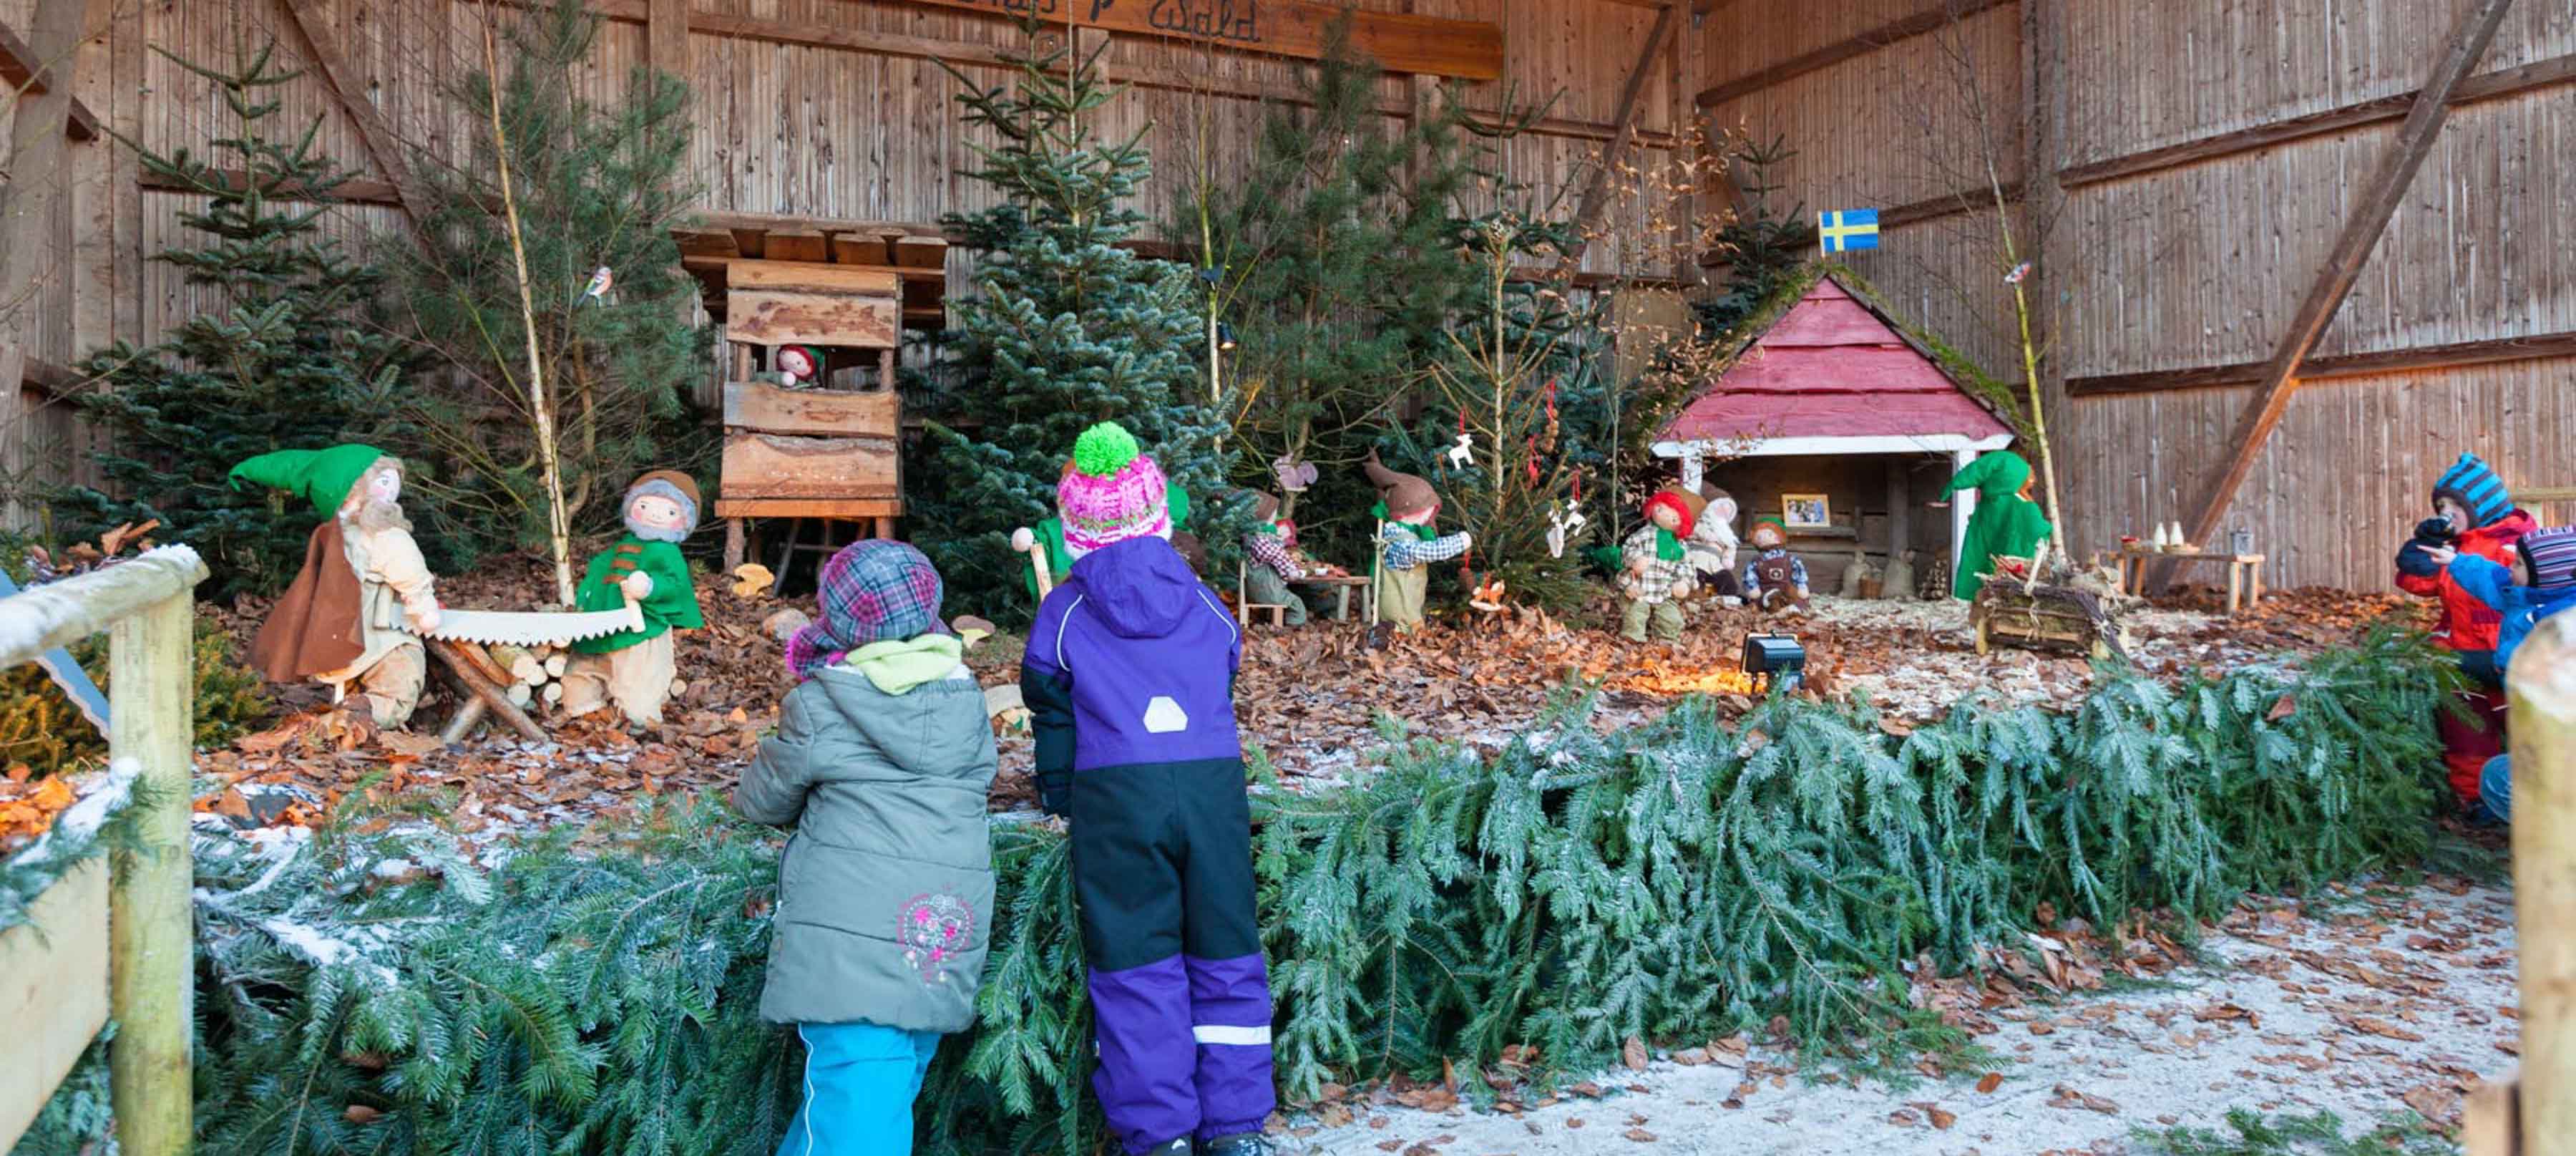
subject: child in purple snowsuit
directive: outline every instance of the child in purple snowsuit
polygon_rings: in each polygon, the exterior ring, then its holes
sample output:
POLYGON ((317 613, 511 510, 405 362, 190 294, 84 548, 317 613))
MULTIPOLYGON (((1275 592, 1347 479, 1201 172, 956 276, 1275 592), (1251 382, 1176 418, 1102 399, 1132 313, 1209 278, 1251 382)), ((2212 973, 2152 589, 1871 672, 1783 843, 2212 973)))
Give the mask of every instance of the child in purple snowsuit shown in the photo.
POLYGON ((1105 422, 1082 434, 1058 494, 1071 571, 1042 603, 1025 654, 1021 685, 1035 722, 1035 769, 1045 810, 1068 818, 1098 1047, 1094 1087, 1113 1131, 1127 1153, 1186 1156, 1194 1150, 1238 1156, 1268 1151, 1260 1133, 1273 1107, 1270 998, 1256 917, 1245 777, 1231 696, 1242 645, 1235 621, 1171 545, 1164 475, 1124 428, 1105 422))

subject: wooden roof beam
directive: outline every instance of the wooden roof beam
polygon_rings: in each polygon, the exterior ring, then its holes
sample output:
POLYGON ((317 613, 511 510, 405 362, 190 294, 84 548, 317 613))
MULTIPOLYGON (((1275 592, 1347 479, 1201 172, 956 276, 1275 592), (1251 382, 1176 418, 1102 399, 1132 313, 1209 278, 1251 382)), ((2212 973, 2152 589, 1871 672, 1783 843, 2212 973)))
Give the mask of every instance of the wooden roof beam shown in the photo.
MULTIPOLYGON (((2295 377, 2303 383, 2331 379, 2478 366, 2560 358, 2576 358, 2576 332, 2559 332, 2313 357, 2301 364, 2295 377)), ((2092 398, 2256 385, 2262 381, 2267 362, 2238 362, 2211 366, 2070 377, 2066 383, 2069 397, 2092 398)))
POLYGON ((2015 0, 1938 0, 1931 7, 1706 90, 1694 98, 1697 106, 1706 109, 1863 55, 1899 41, 1926 33, 2015 0))
MULTIPOLYGON (((39 73, 46 71, 32 48, 4 25, 0 25, 0 90, 8 90, 24 96, 44 95, 50 91, 46 78, 39 73)), ((89 141, 100 137, 99 119, 76 95, 68 99, 66 130, 73 140, 89 141)))
MULTIPOLYGON (((2204 486, 2186 532, 2189 541, 2208 541, 2266 441, 2281 419, 2296 385, 2295 373, 2334 316, 2436 142, 2454 92, 2471 73, 2492 42, 2513 0, 2475 0, 2453 31, 2428 83, 2418 92, 2409 115, 2357 208, 2346 222, 2264 371, 2226 446, 2225 457, 2204 486)), ((2160 589, 2168 583, 2175 567, 2169 562, 2160 566, 2151 584, 2160 589)))
MULTIPOLYGON (((2072 166, 2060 170, 2061 183, 2070 188, 2143 175, 2267 147, 2401 119, 2410 113, 2420 90, 2349 104, 2279 121, 2206 135, 2189 141, 2072 166)), ((2533 61, 2462 80, 2450 97, 2449 106, 2455 108, 2576 81, 2576 53, 2533 61)))

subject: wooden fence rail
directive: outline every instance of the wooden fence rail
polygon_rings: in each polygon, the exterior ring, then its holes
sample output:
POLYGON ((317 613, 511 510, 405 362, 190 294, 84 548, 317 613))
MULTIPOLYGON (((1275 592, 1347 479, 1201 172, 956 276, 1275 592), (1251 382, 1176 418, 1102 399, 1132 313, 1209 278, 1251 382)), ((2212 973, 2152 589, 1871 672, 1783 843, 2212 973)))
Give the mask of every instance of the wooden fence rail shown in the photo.
MULTIPOLYGON (((191 872, 188 836, 193 708, 193 589, 209 572, 193 549, 169 545, 117 565, 0 599, 0 668, 31 662, 47 650, 105 631, 110 634, 110 755, 113 763, 132 772, 138 853, 119 857, 108 888, 107 982, 109 1010, 121 1027, 110 1054, 113 1103, 121 1149, 132 1156, 177 1156, 190 1150, 191 1134, 190 1026, 193 1018, 191 872)), ((42 1104, 61 1074, 51 1073, 11 1090, 42 1104)), ((92 869, 68 872, 37 903, 97 876, 92 869)), ((0 1128, 0 1145, 14 1145, 23 1122, 0 1128)), ((40 1033, 41 1025, 12 1022, 11 1032, 40 1033)), ((14 937, 43 930, 21 927, 9 933, 14 937)))

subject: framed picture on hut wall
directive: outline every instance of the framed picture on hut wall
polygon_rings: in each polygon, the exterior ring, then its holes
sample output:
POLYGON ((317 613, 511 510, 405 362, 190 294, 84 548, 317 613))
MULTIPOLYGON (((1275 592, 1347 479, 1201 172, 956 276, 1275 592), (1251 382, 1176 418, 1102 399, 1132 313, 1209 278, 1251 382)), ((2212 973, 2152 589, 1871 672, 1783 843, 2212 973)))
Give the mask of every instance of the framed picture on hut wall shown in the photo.
POLYGON ((1832 525, 1828 495, 1819 493, 1810 494, 1784 493, 1782 497, 1783 521, 1790 530, 1828 528, 1832 525))

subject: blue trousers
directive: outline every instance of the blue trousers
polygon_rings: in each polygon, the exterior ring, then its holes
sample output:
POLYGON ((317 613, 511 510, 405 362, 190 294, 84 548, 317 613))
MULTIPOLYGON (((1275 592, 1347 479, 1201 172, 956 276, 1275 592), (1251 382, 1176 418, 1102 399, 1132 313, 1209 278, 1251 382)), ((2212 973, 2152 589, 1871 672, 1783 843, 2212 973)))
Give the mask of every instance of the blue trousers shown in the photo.
POLYGON ((2497 822, 2508 822, 2510 817, 2511 774, 2509 755, 2497 755, 2484 764, 2480 780, 2480 804, 2497 822))
POLYGON ((909 1031, 868 1023, 798 1024, 806 1050, 802 1102, 789 1127, 778 1156, 882 1156, 889 1153, 910 1153, 913 1140, 913 1103, 941 1039, 937 1033, 909 1031))

